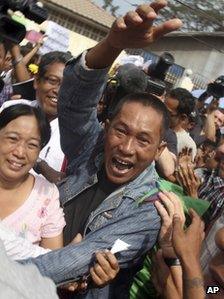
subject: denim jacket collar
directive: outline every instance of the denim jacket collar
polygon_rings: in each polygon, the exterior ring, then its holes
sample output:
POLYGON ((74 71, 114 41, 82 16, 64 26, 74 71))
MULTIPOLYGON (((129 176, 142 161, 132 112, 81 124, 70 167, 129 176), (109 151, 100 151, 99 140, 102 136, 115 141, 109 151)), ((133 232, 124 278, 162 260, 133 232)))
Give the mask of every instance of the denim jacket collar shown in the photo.
MULTIPOLYGON (((155 170, 154 162, 146 168, 139 176, 132 181, 127 184, 122 186, 109 195, 101 204, 96 210, 91 213, 89 217, 86 225, 84 235, 86 232, 87 228, 91 226, 92 221, 100 214, 105 214, 105 217, 109 217, 108 211, 112 210, 118 207, 124 197, 128 197, 131 199, 136 201, 136 205, 139 198, 145 195, 145 193, 156 186, 156 180, 158 180, 158 175, 155 170)), ((99 162, 98 166, 102 165, 102 160, 99 159, 95 160, 96 165, 99 162)), ((95 178, 93 181, 97 182, 97 177, 95 174, 95 178)))

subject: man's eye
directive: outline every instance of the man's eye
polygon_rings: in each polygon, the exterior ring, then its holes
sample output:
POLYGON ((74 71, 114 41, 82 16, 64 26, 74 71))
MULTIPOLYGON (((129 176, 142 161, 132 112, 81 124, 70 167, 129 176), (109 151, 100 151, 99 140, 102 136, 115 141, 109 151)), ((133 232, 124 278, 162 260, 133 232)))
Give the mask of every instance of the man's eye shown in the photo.
POLYGON ((54 85, 55 84, 59 83, 58 82, 58 80, 49 78, 49 82, 54 85))
POLYGON ((125 134, 125 130, 121 128, 116 128, 117 132, 122 133, 120 134, 125 134))
POLYGON ((139 142, 144 145, 146 145, 150 143, 149 140, 145 139, 139 139, 139 142))

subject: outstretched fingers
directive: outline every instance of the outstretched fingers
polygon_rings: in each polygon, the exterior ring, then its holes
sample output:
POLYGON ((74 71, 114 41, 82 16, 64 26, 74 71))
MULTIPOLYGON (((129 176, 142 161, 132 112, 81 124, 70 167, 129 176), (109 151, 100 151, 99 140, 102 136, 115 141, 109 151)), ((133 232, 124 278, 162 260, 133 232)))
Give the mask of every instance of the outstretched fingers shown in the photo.
POLYGON ((176 18, 177 19, 172 19, 168 21, 164 22, 164 23, 157 26, 153 27, 153 41, 154 41, 160 38, 166 34, 177 30, 182 26, 182 24, 181 20, 176 18))

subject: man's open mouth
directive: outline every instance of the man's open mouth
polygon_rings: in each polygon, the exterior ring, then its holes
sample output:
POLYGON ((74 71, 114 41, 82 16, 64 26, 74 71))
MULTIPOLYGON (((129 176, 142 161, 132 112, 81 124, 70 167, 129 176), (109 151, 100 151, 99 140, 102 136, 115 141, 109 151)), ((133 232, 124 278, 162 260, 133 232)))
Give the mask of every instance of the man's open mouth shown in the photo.
POLYGON ((112 160, 113 167, 114 166, 120 171, 127 171, 131 169, 132 167, 133 169, 134 164, 132 162, 123 160, 123 159, 113 157, 112 160))

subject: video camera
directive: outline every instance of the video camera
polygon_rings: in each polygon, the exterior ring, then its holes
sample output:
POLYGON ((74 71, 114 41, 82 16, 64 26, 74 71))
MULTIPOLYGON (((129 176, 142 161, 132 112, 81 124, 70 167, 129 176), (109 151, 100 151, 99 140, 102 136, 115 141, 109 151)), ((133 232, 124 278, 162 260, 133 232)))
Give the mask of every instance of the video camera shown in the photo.
POLYGON ((167 73, 169 69, 174 63, 174 58, 170 53, 166 52, 164 52, 160 57, 157 63, 150 65, 148 71, 148 76, 147 92, 160 96, 164 94, 166 88, 165 79, 167 73))
POLYGON ((169 68, 173 65, 174 61, 173 57, 170 53, 164 52, 159 58, 158 62, 149 66, 149 70, 147 74, 140 68, 133 64, 129 63, 122 65, 118 68, 117 73, 111 78, 108 81, 104 92, 102 101, 105 108, 98 116, 99 121, 104 121, 109 118, 116 106, 120 99, 126 95, 132 93, 146 92, 154 94, 160 96, 164 94, 166 87, 166 85, 164 81, 169 68))
POLYGON ((209 96, 213 96, 214 98, 219 99, 223 97, 224 97, 224 76, 222 76, 218 77, 213 83, 208 84, 208 86, 206 92, 207 92, 209 96))
POLYGON ((47 10, 40 6, 40 3, 34 0, 1 0, 0 5, 0 38, 4 40, 12 42, 18 44, 22 41, 26 34, 26 30, 25 26, 13 20, 7 13, 8 9, 10 9, 13 11, 19 11, 23 13, 25 17, 36 22, 36 23, 40 24, 47 19, 48 15, 47 10))

